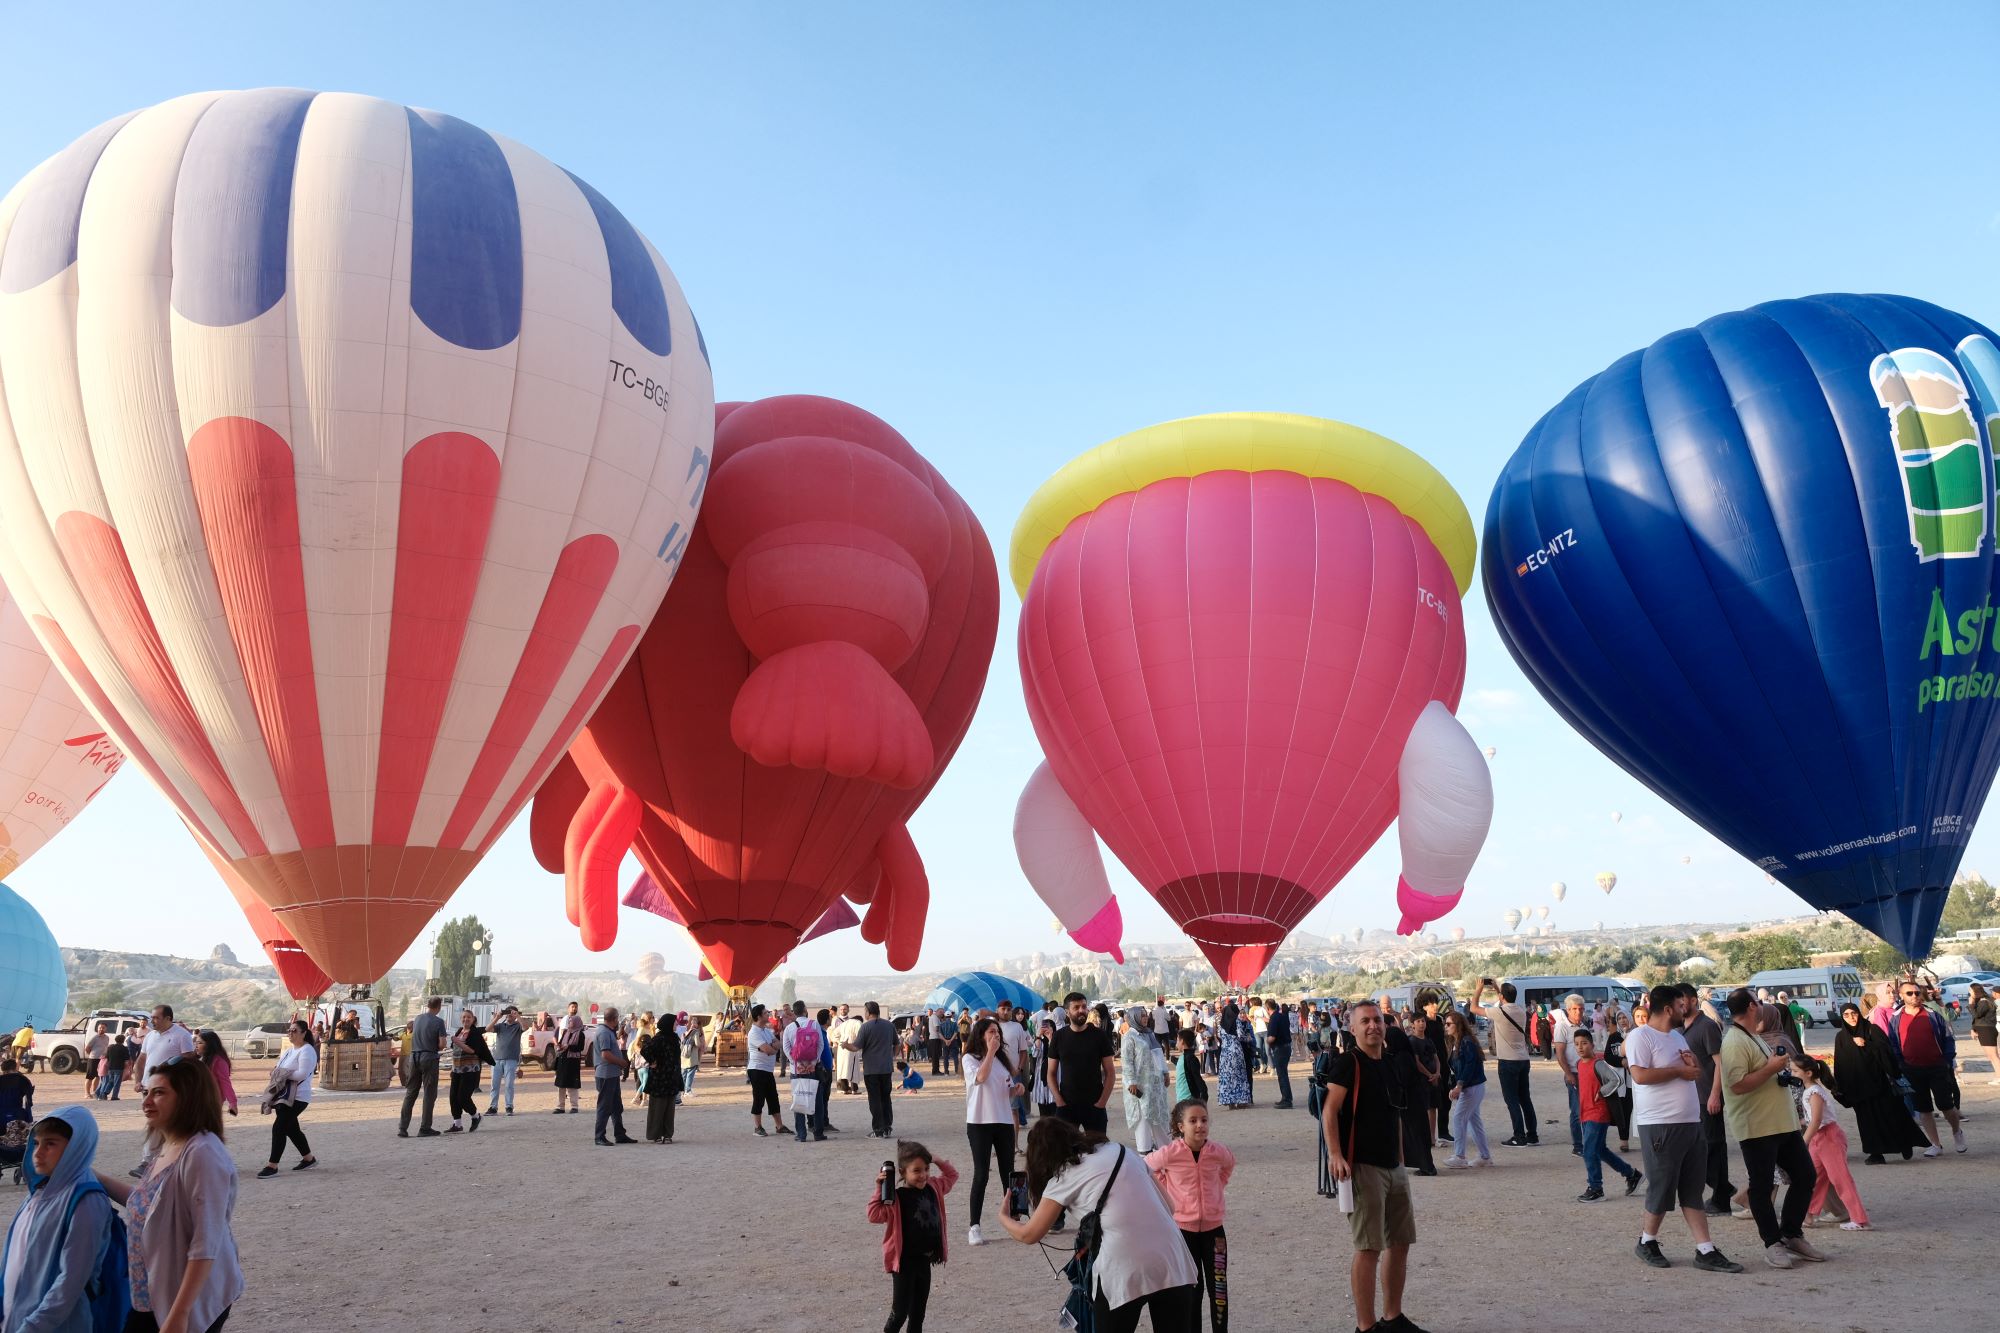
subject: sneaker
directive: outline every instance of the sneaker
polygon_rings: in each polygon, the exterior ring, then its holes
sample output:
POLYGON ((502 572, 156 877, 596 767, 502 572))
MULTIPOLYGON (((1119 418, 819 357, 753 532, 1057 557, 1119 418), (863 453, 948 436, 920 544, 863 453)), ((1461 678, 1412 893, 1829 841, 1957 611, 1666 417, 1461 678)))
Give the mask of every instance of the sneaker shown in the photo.
POLYGON ((1921 1155, 1923 1157, 1927 1159, 1934 1159, 1942 1155, 1943 1150, 1940 1145, 1933 1144, 1926 1148, 1921 1155))
POLYGON ((1718 1248, 1703 1252, 1698 1252, 1693 1265, 1700 1270, 1727 1273, 1741 1273, 1745 1270, 1742 1265, 1731 1261, 1718 1248))
POLYGON ((433 1128, 421 1128, 418 1132, 418 1137, 437 1137, 441 1136, 441 1132, 433 1128))
POLYGON ((408 1138, 410 1132, 406 1129, 399 1129, 397 1133, 397 1137, 408 1138))
POLYGON ((553 1114, 560 1115, 565 1114, 565 1108, 559 1106, 553 1110, 553 1114))
POLYGON ((1824 1262, 1827 1257, 1801 1236, 1783 1239, 1782 1245, 1795 1256, 1808 1262, 1824 1262))
POLYGON ((1778 1269, 1792 1269, 1796 1263, 1792 1252, 1781 1242, 1766 1247, 1766 1260, 1770 1267, 1778 1269))
POLYGON ((593 1141, 596 1146, 614 1146, 611 1141, 601 1137, 596 1137, 593 1141))
POLYGON ((1591 1187, 1577 1197, 1578 1202, 1587 1203, 1601 1201, 1606 1197, 1602 1187, 1591 1187))
POLYGON ((1952 1133, 1954 1149, 1958 1153, 1962 1154, 1968 1152, 1968 1147, 1963 1128, 1954 1128, 1952 1133))
POLYGON ((1378 1321, 1376 1328, 1388 1333, 1426 1333, 1403 1313, 1398 1315, 1378 1321))
POLYGON ((986 1243, 979 1225, 975 1224, 970 1227, 967 1234, 967 1245, 972 1246, 982 1246, 986 1243))
POLYGON ((1878 1165, 1885 1164, 1885 1159, 1883 1155, 1879 1153, 1865 1155, 1864 1160, 1864 1165, 1878 1165))
POLYGON ((1580 1157, 1582 1156, 1582 1148, 1573 1146, 1572 1151, 1572 1155, 1580 1157))
POLYGON ((471 1119, 471 1123, 468 1132, 476 1132, 482 1122, 484 1117, 478 1114, 474 1114, 471 1119))
POLYGON ((1744 1204, 1734 1204, 1730 1215, 1737 1220, 1754 1220, 1754 1213, 1744 1204))
POLYGON ((754 1132, 757 1136, 764 1137, 768 1137, 768 1132, 763 1126, 758 1125, 754 1127, 754 1132))
POLYGON ((1840 1229, 1846 1231, 1872 1231, 1872 1224, 1850 1220, 1840 1224, 1840 1229))
POLYGON ((639 1140, 627 1134, 621 1132, 614 1135, 614 1143, 619 1144, 633 1144, 639 1142, 639 1140))
POLYGON ((1638 1191, 1643 1180, 1643 1173, 1635 1170, 1626 1180, 1625 1195, 1629 1197, 1638 1191))
POLYGON ((1517 1137, 1510 1137, 1499 1142, 1501 1146, 1527 1146, 1527 1141, 1517 1137))
POLYGON ((1525 1146, 1540 1146, 1540 1141, 1538 1137, 1531 1137, 1525 1140, 1525 1146))
POLYGON ((460 1124, 454 1122, 445 1133, 457 1133, 464 1132, 464 1127, 460 1124))
POLYGON ((1651 1266, 1657 1268, 1671 1268, 1671 1263, 1663 1254, 1657 1240, 1649 1241, 1641 1239, 1635 1246, 1635 1255, 1651 1266))
POLYGON ((513 1116, 515 1112, 513 1106, 509 1106, 505 1108, 504 1114, 509 1117, 513 1116))
POLYGON ((1476 1161, 1474 1166, 1483 1168, 1494 1166, 1493 1160, 1489 1157, 1482 1157, 1476 1161))
POLYGON ((1467 1160, 1461 1157, 1454 1156, 1447 1159, 1444 1165, 1448 1169, 1468 1169, 1470 1164, 1467 1160))

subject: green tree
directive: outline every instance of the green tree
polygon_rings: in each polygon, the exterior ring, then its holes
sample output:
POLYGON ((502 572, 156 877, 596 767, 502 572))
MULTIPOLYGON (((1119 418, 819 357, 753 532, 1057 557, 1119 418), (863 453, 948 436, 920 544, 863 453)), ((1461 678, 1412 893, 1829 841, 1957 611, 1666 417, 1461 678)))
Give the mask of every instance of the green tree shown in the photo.
POLYGON ((1878 941, 1857 951, 1852 961, 1854 966, 1865 979, 1871 979, 1902 976, 1910 969, 1912 960, 1892 946, 1878 941))
POLYGON ((1724 942, 1721 946, 1735 972, 1745 975, 1763 971, 1806 967, 1809 961, 1808 952, 1803 942, 1797 935, 1780 933, 1745 936, 1724 942))
POLYGON ((441 993, 462 996, 482 989, 482 979, 474 974, 474 960, 487 933, 476 916, 469 915, 446 922, 439 930, 436 947, 436 975, 433 979, 441 993))
POLYGON ((2000 915, 2000 891, 1982 877, 1973 876, 1960 879, 1951 886, 1941 920, 1941 932, 1950 933, 1992 926, 2000 915))

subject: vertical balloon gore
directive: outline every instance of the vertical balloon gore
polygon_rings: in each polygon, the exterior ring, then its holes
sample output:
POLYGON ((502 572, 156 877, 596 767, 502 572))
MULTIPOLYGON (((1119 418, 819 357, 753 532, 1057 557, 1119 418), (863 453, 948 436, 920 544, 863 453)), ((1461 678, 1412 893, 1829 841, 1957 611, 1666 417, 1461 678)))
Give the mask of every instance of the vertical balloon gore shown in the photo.
POLYGON ((633 790, 613 783, 601 783, 584 798, 572 823, 566 848, 566 887, 568 901, 576 907, 576 919, 584 946, 593 951, 608 949, 615 941, 617 932, 618 872, 624 856, 630 849, 643 812, 643 804, 633 790))

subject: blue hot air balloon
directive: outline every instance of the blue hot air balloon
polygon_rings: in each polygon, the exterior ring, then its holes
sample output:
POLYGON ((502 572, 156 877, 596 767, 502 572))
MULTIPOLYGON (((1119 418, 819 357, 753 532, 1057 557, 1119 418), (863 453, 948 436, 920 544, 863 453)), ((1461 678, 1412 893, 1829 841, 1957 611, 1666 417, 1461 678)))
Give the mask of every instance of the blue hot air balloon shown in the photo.
POLYGON ((1501 473, 1486 515, 1482 578, 1497 626, 1517 662, 1559 713, 1617 763, 1816 908, 1841 911, 1913 958, 1929 953, 1950 883, 2000 762, 1994 448, 2000 441, 2000 347, 1984 326, 1937 306, 1898 296, 1823 295, 1722 315, 1626 356, 1577 388, 1533 428, 1501 473))
POLYGON ((6 885, 0 883, 0 1029, 11 1033, 28 1023, 39 1029, 57 1026, 64 1015, 67 1001, 67 979, 60 949, 40 913, 6 885))
POLYGON ((1040 1008, 1043 998, 1025 983, 990 972, 970 972, 955 975, 944 980, 924 999, 924 1009, 944 1009, 954 1013, 995 1007, 1003 999, 1032 1011, 1040 1008))

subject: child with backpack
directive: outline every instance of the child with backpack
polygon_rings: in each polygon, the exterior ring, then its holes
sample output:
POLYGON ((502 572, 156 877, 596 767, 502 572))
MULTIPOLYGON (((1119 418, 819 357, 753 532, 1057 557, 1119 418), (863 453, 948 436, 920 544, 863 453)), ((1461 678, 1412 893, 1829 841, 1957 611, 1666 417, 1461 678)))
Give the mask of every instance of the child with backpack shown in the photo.
POLYGON ((1578 1099, 1587 1187, 1578 1200, 1584 1203, 1603 1200, 1602 1167, 1607 1165, 1625 1179, 1625 1194, 1630 1197, 1639 1187, 1643 1174, 1626 1162, 1605 1142, 1613 1120, 1608 1098, 1624 1090, 1627 1072, 1597 1057, 1594 1036, 1580 1026, 1573 1036, 1578 1082, 1578 1099))
POLYGON ((1209 1113, 1206 1101, 1186 1099, 1175 1105, 1171 1114, 1173 1140, 1144 1158, 1158 1183, 1200 1273, 1200 1289, 1208 1295, 1211 1333, 1226 1333, 1228 1312, 1227 1289, 1227 1243, 1224 1228, 1224 1191, 1234 1171, 1235 1158, 1229 1149, 1209 1139, 1209 1113))
POLYGON ((25 1173, 30 1194, 10 1224, 0 1256, 0 1275, 19 1274, 13 1282, 0 1277, 0 1327, 45 1329, 53 1333, 92 1333, 124 1329, 130 1303, 125 1227, 93 1171, 99 1128, 88 1110, 69 1106, 37 1122, 33 1128, 33 1147, 25 1173))
POLYGON ((944 1197, 954 1186, 959 1175, 949 1162, 933 1158, 926 1146, 914 1141, 899 1141, 893 1183, 888 1167, 880 1171, 866 1211, 869 1222, 884 1225, 883 1262, 892 1279, 892 1306, 884 1333, 898 1333, 907 1326, 909 1333, 923 1333, 933 1265, 945 1263, 947 1231, 944 1197))

